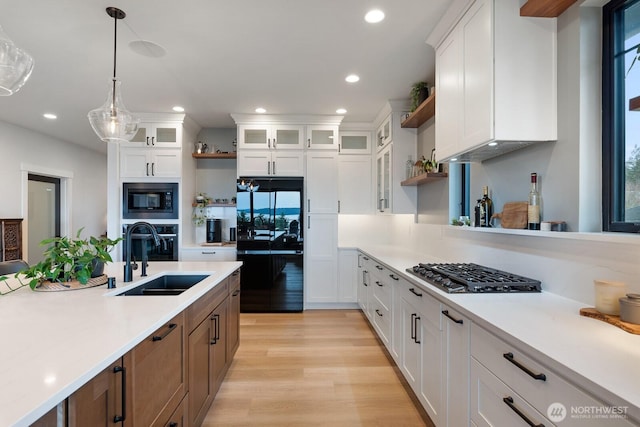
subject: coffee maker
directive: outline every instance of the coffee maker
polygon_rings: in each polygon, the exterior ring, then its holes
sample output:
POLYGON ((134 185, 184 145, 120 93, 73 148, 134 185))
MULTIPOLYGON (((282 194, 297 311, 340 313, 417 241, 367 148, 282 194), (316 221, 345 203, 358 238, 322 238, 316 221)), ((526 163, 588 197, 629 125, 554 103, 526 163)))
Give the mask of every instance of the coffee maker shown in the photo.
POLYGON ((222 242, 221 223, 221 219, 206 219, 206 243, 217 243, 222 242))

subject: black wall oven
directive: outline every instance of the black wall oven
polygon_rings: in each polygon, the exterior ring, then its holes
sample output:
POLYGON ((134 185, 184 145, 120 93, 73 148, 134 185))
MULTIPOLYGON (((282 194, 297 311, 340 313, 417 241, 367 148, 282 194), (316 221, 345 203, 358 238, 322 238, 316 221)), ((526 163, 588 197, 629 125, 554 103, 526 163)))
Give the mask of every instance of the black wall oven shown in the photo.
MULTIPOLYGON (((178 261, 179 255, 178 224, 153 224, 162 240, 161 245, 156 248, 152 235, 145 227, 141 227, 135 230, 131 235, 131 247, 132 260, 142 261, 142 249, 146 248, 148 259, 150 261, 178 261)), ((123 225, 123 237, 125 237, 129 225, 123 225)), ((123 251, 123 261, 127 261, 124 258, 125 251, 123 251)), ((126 246, 126 240, 122 243, 126 246)))
POLYGON ((178 183, 123 183, 123 219, 178 219, 179 207, 178 183))

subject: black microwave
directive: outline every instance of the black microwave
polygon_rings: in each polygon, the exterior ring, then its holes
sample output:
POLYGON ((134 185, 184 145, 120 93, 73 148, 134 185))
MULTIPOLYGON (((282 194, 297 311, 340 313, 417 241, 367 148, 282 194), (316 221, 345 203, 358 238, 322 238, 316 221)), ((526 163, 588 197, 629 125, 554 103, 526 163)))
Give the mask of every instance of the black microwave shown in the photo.
POLYGON ((123 219, 178 219, 179 208, 178 183, 123 183, 123 219))

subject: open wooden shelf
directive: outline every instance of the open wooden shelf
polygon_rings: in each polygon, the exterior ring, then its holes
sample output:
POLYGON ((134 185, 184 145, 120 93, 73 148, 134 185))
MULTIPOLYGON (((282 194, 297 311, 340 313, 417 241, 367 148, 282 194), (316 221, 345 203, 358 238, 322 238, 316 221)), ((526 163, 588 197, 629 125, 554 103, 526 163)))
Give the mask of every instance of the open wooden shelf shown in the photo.
POLYGON ((527 17, 557 17, 577 1, 578 0, 528 0, 520 7, 520 16, 527 17))
POLYGON ((448 177, 448 173, 432 172, 424 173, 414 177, 405 180, 400 183, 401 186, 416 186, 435 181, 443 179, 448 177))
POLYGON ((405 120, 401 124, 401 128, 417 128, 419 127, 435 115, 435 93, 431 95, 417 107, 415 111, 405 120))
POLYGON ((236 159, 237 152, 231 152, 229 153, 192 153, 192 157, 198 159, 236 159))
POLYGON ((638 97, 631 98, 629 101, 629 110, 632 111, 640 111, 640 96, 636 96, 638 97))

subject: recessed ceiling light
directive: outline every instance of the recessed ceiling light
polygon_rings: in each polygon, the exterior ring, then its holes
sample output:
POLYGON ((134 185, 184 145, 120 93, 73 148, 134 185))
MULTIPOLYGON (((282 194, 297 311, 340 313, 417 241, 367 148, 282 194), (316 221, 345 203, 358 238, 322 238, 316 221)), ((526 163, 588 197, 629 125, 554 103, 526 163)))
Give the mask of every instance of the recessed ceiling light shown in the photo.
POLYGON ((358 75, 352 74, 350 75, 348 75, 345 79, 347 82, 352 83, 358 82, 360 79, 358 75))
POLYGON ((385 18, 385 14, 381 10, 375 9, 366 13, 365 18, 364 18, 366 22, 371 23, 376 23, 380 22, 385 18))
POLYGON ((487 144, 488 146, 493 147, 498 145, 498 143, 496 142, 491 142, 487 144))
POLYGON ((184 107, 180 106, 175 106, 171 109, 173 109, 173 111, 178 112, 183 112, 185 111, 184 107))
POLYGON ((336 110, 336 113, 339 114, 346 114, 347 112, 347 110, 343 108, 340 108, 336 110))
POLYGON ((259 107, 255 109, 255 112, 261 114, 266 113, 266 109, 262 107, 259 107))
POLYGON ((450 161, 453 162, 457 161, 459 159, 455 158, 451 158, 450 161))
POLYGON ((48 119, 53 120, 57 119, 57 116, 54 114, 50 113, 46 113, 42 116, 48 119))

